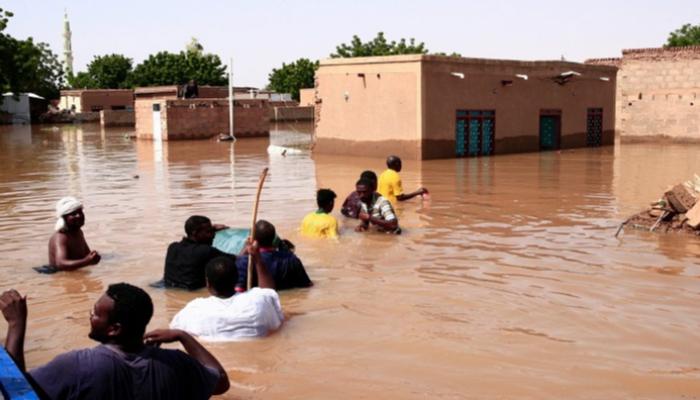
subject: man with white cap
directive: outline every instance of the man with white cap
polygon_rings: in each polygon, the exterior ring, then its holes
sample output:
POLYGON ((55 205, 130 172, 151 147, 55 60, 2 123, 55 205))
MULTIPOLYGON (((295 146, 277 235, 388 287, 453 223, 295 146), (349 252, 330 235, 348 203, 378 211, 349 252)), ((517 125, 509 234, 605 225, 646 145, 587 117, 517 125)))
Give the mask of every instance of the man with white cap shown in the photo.
POLYGON ((56 214, 57 220, 55 226, 55 232, 51 237, 49 243, 49 266, 59 270, 70 271, 90 265, 98 264, 101 258, 100 254, 96 251, 90 249, 85 239, 81 228, 84 224, 85 220, 82 203, 74 197, 64 197, 57 202, 56 207, 56 214))

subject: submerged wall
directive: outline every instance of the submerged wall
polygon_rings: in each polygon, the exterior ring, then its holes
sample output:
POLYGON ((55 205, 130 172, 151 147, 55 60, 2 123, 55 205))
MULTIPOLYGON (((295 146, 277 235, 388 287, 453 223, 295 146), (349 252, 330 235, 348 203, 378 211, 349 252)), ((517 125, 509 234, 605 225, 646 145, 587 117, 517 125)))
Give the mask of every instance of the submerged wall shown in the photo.
MULTIPOLYGON (((227 100, 207 99, 196 99, 144 98, 136 100, 136 134, 138 139, 153 139, 154 112, 152 107, 157 104, 160 109, 160 121, 162 140, 205 139, 220 135, 229 133, 229 106, 227 100)), ((266 104, 266 100, 235 100, 234 105, 234 134, 238 137, 265 136, 269 134, 269 111, 266 104)))
POLYGON ((134 110, 103 110, 99 112, 100 118, 100 122, 102 126, 135 126, 135 114, 134 110))

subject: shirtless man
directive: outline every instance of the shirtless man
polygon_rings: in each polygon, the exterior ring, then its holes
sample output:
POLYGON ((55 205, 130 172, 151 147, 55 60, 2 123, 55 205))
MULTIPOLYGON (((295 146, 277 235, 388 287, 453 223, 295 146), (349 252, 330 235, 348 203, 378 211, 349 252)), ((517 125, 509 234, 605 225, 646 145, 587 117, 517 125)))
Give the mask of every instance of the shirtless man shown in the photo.
POLYGON ((69 271, 81 268, 90 265, 98 264, 101 258, 100 254, 96 251, 90 249, 85 239, 81 228, 84 224, 85 220, 82 203, 73 197, 64 197, 56 203, 56 215, 58 219, 55 226, 56 231, 50 238, 48 251, 49 255, 49 265, 59 270, 69 271))

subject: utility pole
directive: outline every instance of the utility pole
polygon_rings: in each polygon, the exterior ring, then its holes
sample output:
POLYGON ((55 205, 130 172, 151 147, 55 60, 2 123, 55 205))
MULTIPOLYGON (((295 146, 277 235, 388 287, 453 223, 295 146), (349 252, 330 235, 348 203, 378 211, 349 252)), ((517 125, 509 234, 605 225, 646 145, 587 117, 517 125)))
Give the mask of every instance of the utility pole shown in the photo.
POLYGON ((235 140, 234 131, 234 109, 233 86, 233 60, 234 59, 230 58, 229 67, 229 83, 228 81, 229 91, 229 136, 235 140))

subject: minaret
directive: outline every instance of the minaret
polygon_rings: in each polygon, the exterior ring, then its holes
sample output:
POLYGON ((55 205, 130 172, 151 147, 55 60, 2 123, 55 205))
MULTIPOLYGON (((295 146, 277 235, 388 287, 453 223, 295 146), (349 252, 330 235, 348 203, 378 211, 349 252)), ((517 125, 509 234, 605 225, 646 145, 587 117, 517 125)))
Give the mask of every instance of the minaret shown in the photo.
POLYGON ((68 20, 67 11, 65 11, 64 16, 64 30, 63 34, 64 42, 64 48, 63 52, 64 58, 64 71, 67 76, 73 74, 73 58, 71 40, 72 33, 71 35, 70 25, 68 20))

